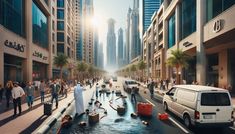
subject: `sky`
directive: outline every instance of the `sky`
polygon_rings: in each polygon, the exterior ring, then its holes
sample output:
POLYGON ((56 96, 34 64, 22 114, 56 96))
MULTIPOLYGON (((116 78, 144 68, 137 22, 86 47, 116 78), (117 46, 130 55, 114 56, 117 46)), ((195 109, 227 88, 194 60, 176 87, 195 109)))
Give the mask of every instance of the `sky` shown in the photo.
POLYGON ((115 28, 116 40, 118 39, 118 35, 117 32, 119 28, 122 28, 124 32, 124 37, 125 35, 126 23, 128 8, 131 7, 132 9, 133 5, 133 0, 94 0, 94 12, 95 20, 94 20, 96 24, 94 24, 98 27, 99 35, 99 42, 102 42, 104 46, 104 55, 105 59, 104 59, 106 62, 106 42, 107 32, 108 26, 107 21, 109 18, 113 18, 116 22, 115 24, 115 28))

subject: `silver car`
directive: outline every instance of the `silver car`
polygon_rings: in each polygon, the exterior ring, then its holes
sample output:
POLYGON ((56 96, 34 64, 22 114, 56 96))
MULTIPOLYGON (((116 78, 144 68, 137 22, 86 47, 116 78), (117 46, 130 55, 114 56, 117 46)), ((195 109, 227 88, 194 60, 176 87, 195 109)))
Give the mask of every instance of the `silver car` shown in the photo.
POLYGON ((132 88, 134 88, 136 91, 137 94, 139 91, 138 83, 136 81, 132 80, 125 80, 123 83, 123 87, 126 92, 130 93, 132 88))

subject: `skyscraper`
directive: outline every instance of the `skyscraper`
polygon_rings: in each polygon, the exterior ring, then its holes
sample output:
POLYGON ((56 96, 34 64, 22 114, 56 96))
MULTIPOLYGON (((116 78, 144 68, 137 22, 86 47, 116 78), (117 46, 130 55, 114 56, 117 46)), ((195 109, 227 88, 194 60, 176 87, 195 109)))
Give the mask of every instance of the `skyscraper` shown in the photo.
POLYGON ((154 12, 158 10, 161 4, 161 0, 143 0, 142 8, 143 10, 142 20, 143 28, 142 34, 145 34, 143 33, 147 30, 151 23, 151 18, 154 13, 154 12))
POLYGON ((115 20, 111 18, 108 21, 108 26, 107 41, 107 68, 112 69, 116 68, 116 43, 115 28, 115 20))
POLYGON ((97 28, 94 28, 94 50, 93 51, 94 55, 93 59, 94 57, 94 64, 97 68, 98 64, 98 55, 99 57, 98 53, 98 49, 99 45, 98 47, 99 43, 98 30, 97 28))
POLYGON ((91 24, 91 19, 93 16, 94 11, 93 4, 93 0, 84 0, 83 3, 83 13, 82 32, 83 44, 82 42, 83 48, 83 61, 87 62, 85 63, 93 64, 93 33, 93 26, 91 24))
POLYGON ((104 57, 103 48, 103 44, 101 43, 99 43, 98 48, 98 54, 97 58, 98 60, 97 65, 98 63, 97 67, 101 69, 103 69, 104 63, 104 57))
POLYGON ((139 3, 138 5, 139 1, 140 0, 134 0, 134 2, 133 9, 131 13, 130 24, 130 49, 131 47, 130 52, 130 60, 132 60, 141 54, 140 35, 139 37, 139 3))
POLYGON ((119 67, 123 66, 124 62, 124 48, 123 44, 124 46, 123 41, 123 30, 121 27, 118 31, 118 47, 117 45, 118 49, 118 53, 117 57, 118 63, 118 67, 119 67))
POLYGON ((82 0, 76 0, 76 4, 74 5, 76 5, 75 10, 76 8, 76 15, 75 13, 76 18, 75 22, 76 20, 76 59, 80 61, 82 60, 83 54, 83 47, 82 32, 82 8, 83 10, 82 5, 83 4, 82 0))
POLYGON ((131 13, 132 11, 130 7, 128 10, 127 17, 127 21, 126 36, 126 62, 127 64, 130 63, 130 23, 131 13))

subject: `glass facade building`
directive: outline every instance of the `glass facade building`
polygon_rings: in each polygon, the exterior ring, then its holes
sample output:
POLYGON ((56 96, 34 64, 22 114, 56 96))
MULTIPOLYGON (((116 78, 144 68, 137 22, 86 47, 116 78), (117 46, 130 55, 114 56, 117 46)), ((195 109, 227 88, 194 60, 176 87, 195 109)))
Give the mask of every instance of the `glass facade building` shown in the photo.
POLYGON ((64 33, 57 32, 57 41, 62 42, 64 42, 64 33))
POLYGON ((64 0, 57 0, 57 7, 59 7, 63 8, 64 6, 64 0))
POLYGON ((62 9, 57 9, 57 19, 64 19, 64 10, 62 9))
POLYGON ((44 14, 34 2, 32 2, 32 22, 33 42, 34 43, 44 48, 48 48, 48 23, 47 18, 44 14))
POLYGON ((57 30, 64 30, 64 21, 57 21, 57 30))
POLYGON ((168 48, 170 48, 174 46, 175 44, 175 33, 176 35, 175 30, 175 13, 169 18, 168 23, 168 48))
POLYGON ((57 53, 59 54, 60 53, 64 54, 64 44, 62 43, 57 43, 57 53))
POLYGON ((207 21, 208 21, 212 19, 227 9, 231 7, 231 6, 235 4, 235 0, 207 0, 207 21))
POLYGON ((158 10, 161 4, 161 0, 143 0, 143 33, 147 30, 151 23, 151 18, 154 13, 154 12, 158 10))
POLYGON ((0 0, 0 24, 2 25, 11 31, 19 35, 24 37, 25 36, 24 17, 25 19, 24 15, 25 11, 24 10, 24 0, 0 0))
POLYGON ((192 33, 196 31, 196 0, 183 0, 181 5, 180 8, 181 6, 180 14, 181 12, 180 19, 181 23, 180 24, 181 30, 180 34, 181 32, 180 38, 183 39, 192 33))

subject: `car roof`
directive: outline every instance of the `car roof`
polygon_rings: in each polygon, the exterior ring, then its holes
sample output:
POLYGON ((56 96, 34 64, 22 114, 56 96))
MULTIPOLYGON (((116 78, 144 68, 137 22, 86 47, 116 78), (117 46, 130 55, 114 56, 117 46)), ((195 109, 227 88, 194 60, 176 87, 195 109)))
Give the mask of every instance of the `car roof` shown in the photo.
POLYGON ((214 90, 221 91, 229 91, 221 88, 220 88, 208 86, 198 85, 176 85, 172 87, 184 88, 195 91, 210 91, 214 90))
POLYGON ((135 80, 134 80, 126 80, 124 81, 133 82, 131 81, 136 82, 135 80))

